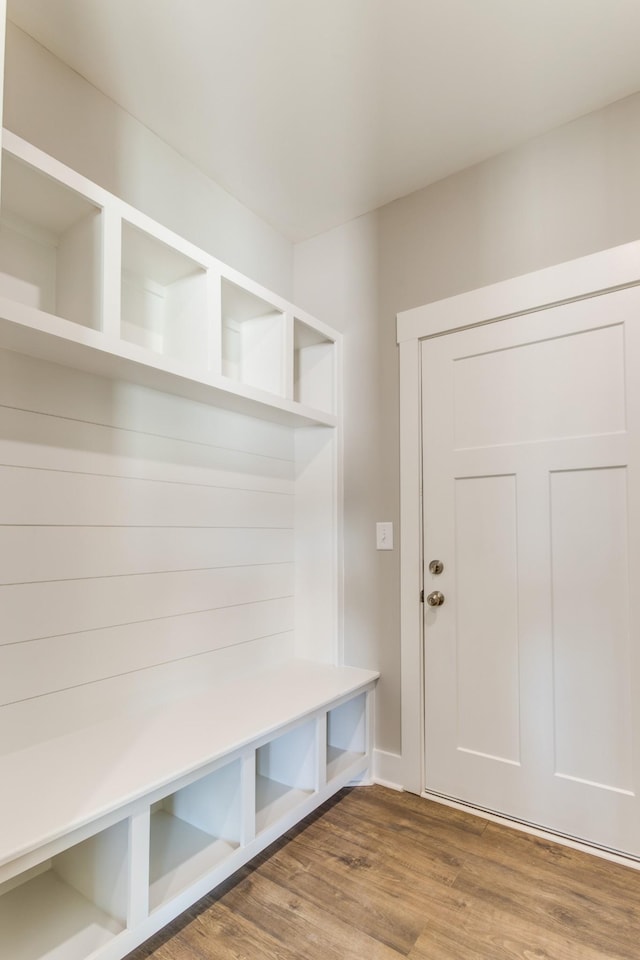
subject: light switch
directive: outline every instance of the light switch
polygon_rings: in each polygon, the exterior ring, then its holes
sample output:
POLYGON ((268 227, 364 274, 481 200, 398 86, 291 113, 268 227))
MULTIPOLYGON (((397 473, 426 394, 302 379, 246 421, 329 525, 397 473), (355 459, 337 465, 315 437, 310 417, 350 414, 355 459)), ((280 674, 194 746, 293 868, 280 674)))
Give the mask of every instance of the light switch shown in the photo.
POLYGON ((379 550, 393 550, 393 522, 376 522, 376 548, 379 550))

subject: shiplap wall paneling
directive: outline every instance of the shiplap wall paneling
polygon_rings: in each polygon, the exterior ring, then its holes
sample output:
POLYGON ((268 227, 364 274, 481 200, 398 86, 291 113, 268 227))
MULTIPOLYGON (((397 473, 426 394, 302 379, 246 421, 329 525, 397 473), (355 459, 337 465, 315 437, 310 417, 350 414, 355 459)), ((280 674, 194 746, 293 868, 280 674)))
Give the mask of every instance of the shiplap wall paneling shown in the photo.
POLYGON ((77 706, 84 698, 70 691, 107 682, 130 690, 132 675, 151 671, 152 696, 157 696, 163 665, 178 664, 181 677, 216 676, 215 660, 237 669, 261 656, 257 648, 264 644, 266 657, 291 656, 294 626, 294 443, 291 429, 131 386, 104 380, 15 354, 0 354, 0 523, 6 549, 0 553, 2 628, 0 635, 0 704, 14 705, 61 691, 77 706), (231 648, 238 650, 234 659, 224 653, 231 648))
POLYGON ((297 656, 322 662, 341 662, 342 642, 342 627, 339 617, 339 593, 341 578, 341 556, 339 550, 341 523, 338 464, 341 438, 338 429, 318 427, 297 428, 295 440, 296 462, 294 539, 295 566, 295 637, 297 656))

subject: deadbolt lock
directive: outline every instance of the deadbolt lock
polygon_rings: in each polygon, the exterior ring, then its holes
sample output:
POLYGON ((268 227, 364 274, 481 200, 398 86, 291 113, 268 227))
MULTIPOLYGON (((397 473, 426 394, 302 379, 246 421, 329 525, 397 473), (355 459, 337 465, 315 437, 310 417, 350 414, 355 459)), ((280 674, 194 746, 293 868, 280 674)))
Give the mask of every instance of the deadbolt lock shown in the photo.
POLYGON ((432 575, 440 575, 444 569, 444 565, 442 561, 433 559, 429 564, 429 570, 432 575))

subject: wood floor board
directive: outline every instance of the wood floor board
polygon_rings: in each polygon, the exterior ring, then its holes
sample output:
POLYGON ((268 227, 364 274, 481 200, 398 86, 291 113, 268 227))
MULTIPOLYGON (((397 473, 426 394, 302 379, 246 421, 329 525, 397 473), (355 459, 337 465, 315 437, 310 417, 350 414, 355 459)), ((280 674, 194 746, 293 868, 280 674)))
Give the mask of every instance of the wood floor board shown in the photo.
POLYGON ((381 960, 640 960, 640 872, 558 845, 418 797, 378 787, 344 790, 132 955, 131 960, 381 960))
POLYGON ((485 903, 469 900, 465 908, 447 916, 442 912, 436 917, 431 919, 409 955, 409 960, 497 960, 577 960, 610 960, 616 954, 606 953, 535 924, 528 923, 513 914, 489 907, 485 903))
POLYGON ((305 898, 295 894, 283 897, 282 887, 256 871, 246 882, 238 886, 225 897, 226 907, 282 943, 297 945, 300 955, 311 960, 360 960, 364 957, 374 960, 397 960, 398 953, 350 924, 320 908, 305 898))
POLYGON ((524 860, 520 868, 512 864, 487 861, 484 865, 471 861, 464 866, 453 887, 464 896, 483 902, 488 909, 497 908, 518 918, 523 925, 537 925, 542 929, 573 938, 577 943, 604 951, 610 950, 613 943, 617 950, 609 955, 626 960, 637 960, 640 956, 640 909, 627 898, 621 902, 610 896, 607 890, 585 886, 578 877, 569 883, 564 877, 553 877, 524 860))
POLYGON ((340 821, 336 822, 325 817, 310 825, 304 835, 291 841, 305 847, 310 842, 322 849, 325 860, 336 869, 346 868, 351 871, 366 870, 370 878, 380 877, 384 883, 390 883, 394 877, 399 885, 404 885, 406 878, 406 863, 411 862, 415 887, 419 888, 425 885, 429 888, 435 883, 451 885, 459 874, 464 861, 451 854, 451 850, 426 843, 418 835, 414 839, 390 833, 388 826, 380 825, 341 813, 340 821))
MULTIPOLYGON (((299 895, 321 908, 337 922, 345 921, 358 930, 365 932, 382 943, 404 955, 411 949, 422 929, 422 901, 416 902, 414 893, 406 887, 397 892, 391 881, 385 886, 383 877, 373 875, 364 863, 356 861, 348 865, 335 863, 318 848, 308 855, 307 851, 298 850, 293 841, 290 846, 278 852, 260 866, 260 872, 275 883, 289 895, 299 895)), ((445 886, 434 883, 430 893, 435 899, 439 887, 444 890, 445 886)))

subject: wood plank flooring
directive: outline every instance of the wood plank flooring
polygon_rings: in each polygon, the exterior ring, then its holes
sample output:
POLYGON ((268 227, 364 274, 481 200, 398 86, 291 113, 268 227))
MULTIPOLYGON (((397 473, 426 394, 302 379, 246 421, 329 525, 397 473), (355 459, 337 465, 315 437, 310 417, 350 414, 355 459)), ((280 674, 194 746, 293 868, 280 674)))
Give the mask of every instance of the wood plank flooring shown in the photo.
POLYGON ((640 960, 640 872, 512 830, 420 798, 376 786, 344 791, 132 955, 130 960, 392 960, 600 960, 640 960))

